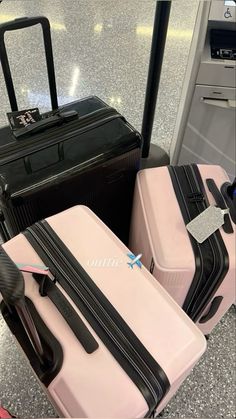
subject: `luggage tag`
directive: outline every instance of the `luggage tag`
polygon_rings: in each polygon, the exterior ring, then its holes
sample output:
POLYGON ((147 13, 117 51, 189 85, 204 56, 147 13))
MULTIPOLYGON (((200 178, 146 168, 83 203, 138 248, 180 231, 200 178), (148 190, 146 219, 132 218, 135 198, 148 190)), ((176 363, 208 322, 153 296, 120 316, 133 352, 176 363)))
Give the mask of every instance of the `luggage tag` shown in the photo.
POLYGON ((199 243, 203 243, 207 239, 224 224, 224 215, 229 213, 229 208, 225 209, 218 208, 212 205, 205 210, 185 226, 189 232, 199 243))
POLYGON ((24 128, 29 125, 41 120, 43 116, 41 116, 38 108, 33 108, 29 109, 25 109, 20 111, 11 112, 7 113, 7 115, 10 125, 11 129, 14 130, 22 128, 24 128))

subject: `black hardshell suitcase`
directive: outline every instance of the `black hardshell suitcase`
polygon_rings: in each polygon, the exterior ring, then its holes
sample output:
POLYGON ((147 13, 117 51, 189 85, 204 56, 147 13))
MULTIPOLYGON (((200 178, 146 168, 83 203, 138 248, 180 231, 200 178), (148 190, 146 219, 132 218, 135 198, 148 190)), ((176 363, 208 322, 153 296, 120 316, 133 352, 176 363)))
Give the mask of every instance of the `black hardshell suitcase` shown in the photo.
POLYGON ((127 241, 135 177, 139 168, 142 142, 140 134, 128 123, 122 115, 95 96, 76 101, 58 108, 52 48, 49 20, 45 17, 17 19, 0 25, 0 57, 12 111, 18 111, 17 103, 4 42, 4 32, 19 29, 38 24, 42 25, 52 107, 52 111, 41 115, 42 119, 25 127, 12 130, 7 126, 0 129, 0 232, 5 241, 36 221, 59 212, 74 205, 83 204, 90 207, 123 241, 127 241))

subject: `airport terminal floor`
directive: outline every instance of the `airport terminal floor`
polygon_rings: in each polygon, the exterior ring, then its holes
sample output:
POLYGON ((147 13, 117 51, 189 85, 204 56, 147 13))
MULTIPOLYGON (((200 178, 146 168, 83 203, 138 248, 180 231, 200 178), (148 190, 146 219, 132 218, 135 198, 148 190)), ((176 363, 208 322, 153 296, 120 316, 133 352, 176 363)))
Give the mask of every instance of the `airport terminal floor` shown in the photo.
MULTIPOLYGON (((66 103, 91 95, 97 95, 110 105, 116 107, 139 131, 141 127, 155 7, 155 2, 151 0, 92 0, 3 0, 0 6, 0 23, 22 16, 44 15, 49 18, 52 29, 52 37, 56 76, 60 104, 66 103)), ((185 418, 235 418, 235 306, 232 306, 215 328, 208 341, 208 349, 193 371, 161 414, 162 417, 185 418)), ((168 152, 172 138, 198 5, 198 1, 178 0, 172 2, 171 13, 153 132, 152 141, 168 152)), ((4 322, 0 316, 0 402, 15 416, 25 418, 56 417, 56 413, 47 398, 4 322)), ((21 108, 38 107, 43 111, 50 109, 50 105, 43 53, 42 39, 40 29, 36 27, 20 31, 16 38, 15 33, 7 34, 6 38, 10 62, 21 108)), ((0 127, 7 123, 6 113, 9 111, 8 100, 2 74, 0 71, 0 98, 1 104, 0 127)))

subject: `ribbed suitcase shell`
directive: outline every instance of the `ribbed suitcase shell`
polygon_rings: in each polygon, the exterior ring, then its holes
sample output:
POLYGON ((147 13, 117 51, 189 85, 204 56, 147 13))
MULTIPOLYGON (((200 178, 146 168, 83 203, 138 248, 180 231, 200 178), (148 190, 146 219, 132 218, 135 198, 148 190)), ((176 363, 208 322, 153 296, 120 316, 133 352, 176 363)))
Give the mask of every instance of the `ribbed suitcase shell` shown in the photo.
MULTIPOLYGON (((127 266, 129 249, 85 206, 76 206, 46 220, 88 273, 165 372, 170 382, 171 388, 157 408, 157 413, 161 411, 187 376, 206 348, 205 339, 200 331, 162 287, 144 267, 131 269, 127 266), (105 260, 117 260, 117 266, 106 266, 105 260)), ((43 320, 62 345, 64 356, 62 368, 47 389, 47 394, 62 417, 143 418, 148 411, 146 402, 137 388, 90 326, 73 302, 68 298, 72 305, 79 314, 99 344, 99 348, 90 356, 86 353, 48 297, 40 297, 38 290, 38 286, 30 274, 24 274, 26 286, 26 294, 33 302, 43 320)), ((32 263, 38 264, 42 262, 25 237, 21 234, 4 244, 4 248, 15 262, 32 263)))
MULTIPOLYGON (((153 275, 175 300, 182 307, 195 273, 195 260, 191 244, 167 167, 161 167, 140 171, 137 177, 134 198, 129 245, 133 252, 143 253, 142 260, 147 269, 153 271, 153 275)), ((208 312, 212 302, 216 296, 224 296, 216 314, 208 321, 204 323, 196 323, 205 335, 209 334, 214 327, 235 300, 235 275, 236 271, 235 250, 236 241, 235 226, 232 222, 234 234, 226 234, 221 227, 220 231, 229 255, 229 270, 222 283, 204 310, 201 317, 208 312)), ((204 165, 197 165, 203 180, 209 203, 215 205, 215 201, 206 184, 206 178, 213 178, 218 188, 224 183, 229 181, 227 174, 220 166, 204 165)))

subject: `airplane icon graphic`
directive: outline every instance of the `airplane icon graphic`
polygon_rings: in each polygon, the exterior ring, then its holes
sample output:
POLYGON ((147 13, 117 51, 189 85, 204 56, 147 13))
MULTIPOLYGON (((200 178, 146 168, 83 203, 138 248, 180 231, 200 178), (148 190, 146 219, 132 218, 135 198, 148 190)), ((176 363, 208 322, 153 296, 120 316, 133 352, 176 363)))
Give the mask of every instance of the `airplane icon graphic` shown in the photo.
POLYGON ((126 255, 132 260, 132 262, 128 262, 126 263, 130 266, 129 267, 133 269, 133 266, 136 264, 140 269, 142 266, 142 264, 140 260, 142 256, 142 254, 138 254, 136 257, 134 254, 131 253, 126 255))

